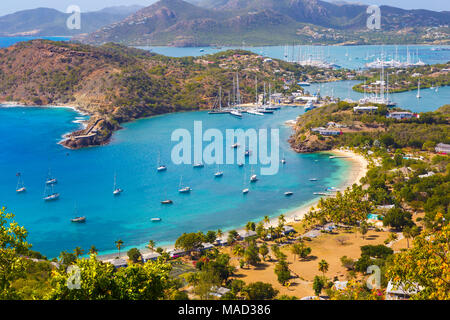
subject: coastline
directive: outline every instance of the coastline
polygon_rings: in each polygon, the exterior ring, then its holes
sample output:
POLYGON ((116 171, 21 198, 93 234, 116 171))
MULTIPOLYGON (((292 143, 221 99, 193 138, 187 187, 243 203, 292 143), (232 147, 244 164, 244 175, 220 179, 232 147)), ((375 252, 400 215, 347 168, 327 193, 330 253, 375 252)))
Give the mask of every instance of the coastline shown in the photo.
MULTIPOLYGON (((323 152, 321 153, 331 154, 345 160, 350 162, 350 167, 348 170, 346 177, 338 187, 342 191, 354 184, 359 184, 361 179, 367 174, 369 163, 363 156, 348 149, 334 149, 334 150, 323 152)), ((289 224, 301 221, 308 212, 319 203, 320 197, 318 197, 294 209, 284 213, 286 224, 289 224)), ((104 261, 116 258, 118 253, 106 253, 98 256, 98 259, 104 261)), ((174 241, 169 244, 158 246, 167 251, 174 250, 175 248, 174 241)), ((133 246, 140 250, 142 254, 152 252, 143 245, 133 246)), ((268 226, 276 227, 278 224, 278 217, 270 219, 268 226)), ((243 226, 234 230, 238 232, 245 231, 245 227, 243 226)), ((123 248, 123 251, 121 257, 126 257, 126 252, 127 248, 123 248)), ((223 238, 227 238, 228 232, 224 232, 223 238)))
MULTIPOLYGON (((339 190, 343 191, 354 184, 359 184, 361 179, 367 174, 369 164, 367 160, 361 155, 354 152, 348 149, 333 149, 335 150, 321 152, 321 153, 332 154, 341 158, 341 159, 345 159, 351 163, 348 174, 346 178, 338 187, 339 190)), ((319 203, 319 200, 323 197, 319 197, 312 201, 286 213, 284 213, 285 219, 287 224, 301 221, 308 212, 319 203)), ((278 225, 278 218, 275 218, 270 221, 269 225, 274 227, 278 225)))

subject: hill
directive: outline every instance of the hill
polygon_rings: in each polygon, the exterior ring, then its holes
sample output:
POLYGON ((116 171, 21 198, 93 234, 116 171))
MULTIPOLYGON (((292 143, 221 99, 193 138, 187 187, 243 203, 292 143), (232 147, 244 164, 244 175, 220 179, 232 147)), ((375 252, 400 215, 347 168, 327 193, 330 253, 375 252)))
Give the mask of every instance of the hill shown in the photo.
POLYGON ((382 5, 382 31, 367 30, 366 23, 368 16, 366 12, 367 6, 355 4, 338 4, 315 0, 206 0, 200 1, 162 0, 139 11, 120 22, 110 25, 79 39, 84 42, 98 44, 112 41, 125 44, 144 45, 196 46, 217 44, 224 45, 240 45, 244 42, 251 45, 269 45, 295 42, 306 43, 347 43, 356 44, 371 43, 392 43, 448 41, 450 12, 435 12, 427 10, 405 10, 382 5))
MULTIPOLYGON (((106 143, 114 130, 119 129, 121 123, 144 117, 178 111, 203 109, 211 107, 218 94, 219 87, 223 88, 225 104, 233 87, 233 78, 239 72, 242 101, 254 101, 255 93, 255 78, 258 77, 262 92, 263 81, 271 83, 273 88, 279 92, 283 89, 284 77, 298 77, 311 69, 276 60, 265 62, 263 57, 244 51, 228 51, 196 59, 192 57, 178 58, 171 58, 136 49, 113 44, 107 44, 97 47, 79 44, 41 40, 35 40, 22 43, 0 50, 0 102, 13 101, 27 105, 61 105, 74 106, 92 116, 86 128, 73 134, 62 144, 71 148, 78 148, 106 143)), ((338 76, 347 71, 328 71, 338 76)))
POLYGON ((131 14, 141 9, 141 6, 119 6, 106 8, 99 11, 82 13, 81 16, 81 30, 69 30, 66 26, 66 22, 70 14, 64 13, 54 9, 46 8, 40 8, 21 11, 0 17, 0 36, 71 36, 86 33, 90 33, 102 27, 124 19, 131 14))

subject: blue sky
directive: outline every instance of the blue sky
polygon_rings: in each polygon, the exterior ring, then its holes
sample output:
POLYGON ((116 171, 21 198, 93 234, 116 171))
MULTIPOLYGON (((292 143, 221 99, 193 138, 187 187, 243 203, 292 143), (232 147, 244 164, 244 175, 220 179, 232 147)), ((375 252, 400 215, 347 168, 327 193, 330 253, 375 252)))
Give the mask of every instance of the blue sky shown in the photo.
MULTIPOLYGON (((21 10, 30 9, 38 7, 46 7, 55 8, 64 12, 69 5, 78 5, 84 11, 91 11, 111 6, 122 5, 131 5, 135 4, 144 5, 149 5, 157 0, 37 0, 14 0, 16 1, 0 0, 0 16, 21 10)), ((450 1, 446 0, 374 0, 347 0, 347 2, 356 2, 368 4, 386 4, 407 9, 428 9, 437 11, 450 10, 450 1)))

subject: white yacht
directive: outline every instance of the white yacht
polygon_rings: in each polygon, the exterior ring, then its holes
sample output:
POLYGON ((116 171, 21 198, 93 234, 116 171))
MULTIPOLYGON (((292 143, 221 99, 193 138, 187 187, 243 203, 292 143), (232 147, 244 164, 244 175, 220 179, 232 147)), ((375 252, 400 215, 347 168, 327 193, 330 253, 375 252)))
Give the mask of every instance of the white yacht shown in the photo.
POLYGON ((242 114, 241 111, 237 110, 232 110, 230 113, 231 115, 236 117, 238 118, 242 118, 242 114))
POLYGON ((21 176, 21 173, 17 173, 18 180, 16 188, 16 192, 18 193, 22 193, 26 191, 26 188, 25 188, 23 180, 21 176))
POLYGON ((247 112, 249 114, 261 116, 265 115, 257 110, 259 109, 248 109, 247 112))
POLYGON ((117 179, 116 173, 114 176, 114 180, 113 195, 117 196, 118 195, 119 195, 124 191, 117 186, 117 181, 116 177, 117 179))
POLYGON ((418 82, 418 92, 416 96, 417 99, 421 99, 420 88, 420 79, 418 82))
POLYGON ((157 171, 159 172, 166 171, 167 169, 167 167, 166 166, 161 164, 160 157, 160 153, 158 153, 158 158, 157 171))
POLYGON ((50 185, 51 191, 47 189, 47 184, 44 192, 44 196, 43 200, 46 201, 53 201, 58 199, 60 195, 59 193, 55 193, 53 184, 50 185))
POLYGON ((183 186, 182 177, 180 179, 179 193, 189 193, 193 190, 191 188, 187 186, 183 186))

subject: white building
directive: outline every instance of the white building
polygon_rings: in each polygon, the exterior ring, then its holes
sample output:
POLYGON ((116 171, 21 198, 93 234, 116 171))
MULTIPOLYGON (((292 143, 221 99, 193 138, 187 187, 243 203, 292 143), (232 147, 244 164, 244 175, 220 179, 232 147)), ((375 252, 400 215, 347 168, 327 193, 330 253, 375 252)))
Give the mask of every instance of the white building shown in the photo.
POLYGON ((378 107, 376 106, 356 106, 358 107, 354 107, 353 110, 355 113, 359 113, 374 112, 378 110, 378 107))
POLYGON ((450 145, 448 144, 440 143, 436 146, 435 150, 437 153, 446 154, 450 154, 450 145))
POLYGON ((150 252, 152 253, 148 253, 142 254, 142 259, 144 263, 148 262, 149 261, 156 261, 161 255, 159 253, 155 252, 150 252))
POLYGON ((418 284, 414 283, 407 289, 406 290, 405 284, 401 283, 396 284, 391 281, 389 281, 386 291, 386 300, 406 300, 410 298, 410 296, 416 294, 422 289, 418 284))

